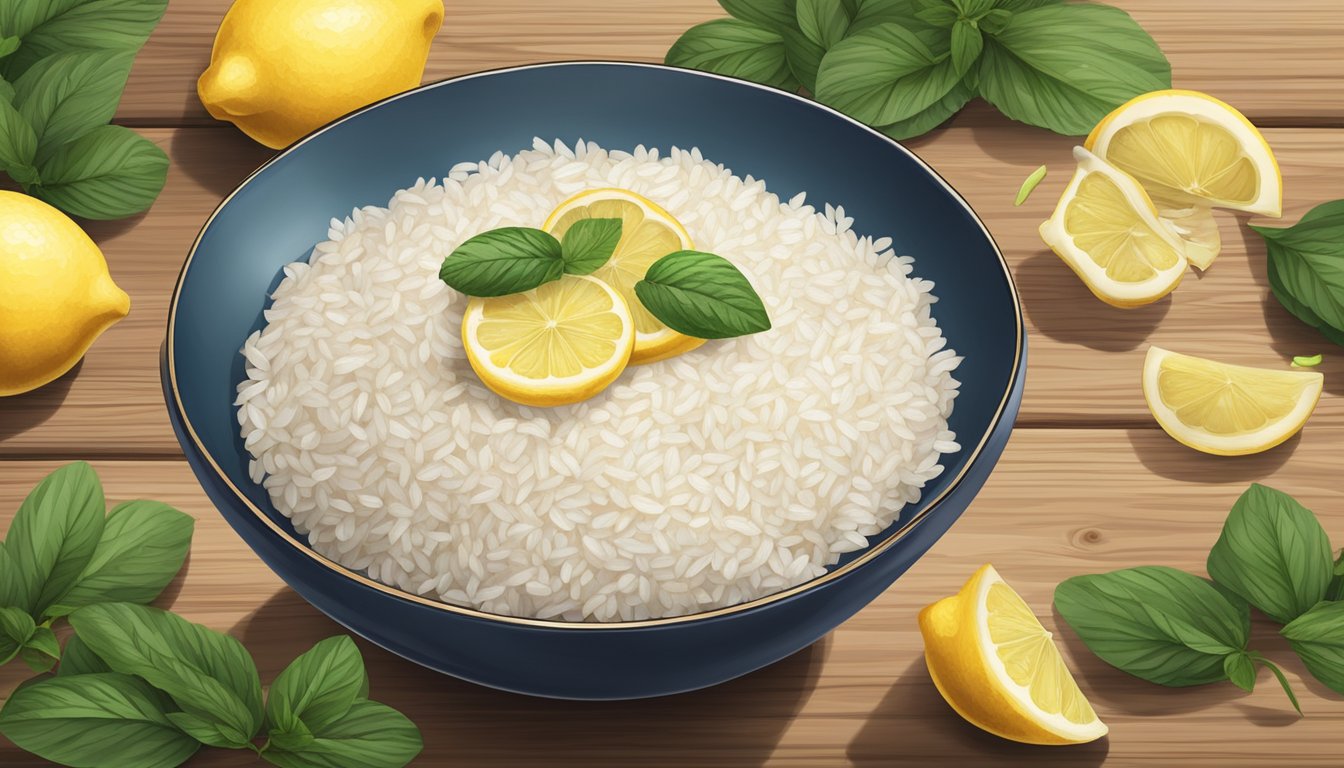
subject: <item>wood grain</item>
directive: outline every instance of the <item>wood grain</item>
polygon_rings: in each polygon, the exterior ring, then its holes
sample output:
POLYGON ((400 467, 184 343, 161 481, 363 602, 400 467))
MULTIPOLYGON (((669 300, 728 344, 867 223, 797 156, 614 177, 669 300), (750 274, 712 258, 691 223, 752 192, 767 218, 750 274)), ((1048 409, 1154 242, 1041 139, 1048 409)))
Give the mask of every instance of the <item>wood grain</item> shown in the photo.
MULTIPOLYGON (((1031 367, 1020 423, 1027 426, 1071 425, 1153 427, 1136 382, 1149 343, 1247 365, 1280 366, 1296 355, 1327 352, 1323 368, 1329 381, 1344 381, 1344 355, 1332 355, 1319 334, 1290 317, 1267 292, 1261 241, 1229 214, 1222 214, 1225 252, 1206 275, 1191 274, 1171 298, 1132 312, 1113 309, 1094 299, 1069 269, 1041 244, 1035 228, 1048 215, 1072 171, 1071 140, 1021 126, 947 129, 912 143, 912 147, 964 194, 984 219, 1009 259, 1022 297, 1030 330, 1031 367), (1043 162, 1052 172, 1023 207, 1011 205, 1022 178, 1043 162)), ((193 128, 144 130, 174 159, 166 190, 150 212, 137 220, 89 227, 106 252, 114 277, 133 297, 132 314, 97 343, 77 371, 52 385, 24 396, 0 399, 0 455, 176 455, 178 451, 162 405, 158 365, 171 289, 198 229, 223 196, 270 153, 230 132, 193 128)), ((1285 223, 1293 221, 1317 202, 1339 196, 1344 164, 1344 131, 1321 129, 1274 129, 1267 132, 1283 167, 1286 191, 1285 223)), ((1315 417, 1318 424, 1344 424, 1344 390, 1332 384, 1315 417)))
MULTIPOLYGON (((1270 676, 1262 671, 1255 694, 1245 695, 1228 684, 1173 691, 1144 683, 1099 663, 1053 614, 1050 604, 1054 584, 1072 575, 1156 562, 1203 573, 1203 561, 1231 504, 1251 480, 1263 480, 1292 493, 1318 513, 1327 531, 1344 541, 1344 490, 1337 481, 1342 428, 1314 429, 1275 452, 1245 459, 1221 459, 1195 454, 1150 430, 1019 430, 983 492, 950 533, 879 599, 819 644, 767 670, 708 691, 646 702, 599 704, 552 702, 502 694, 434 675, 365 643, 374 697, 402 709, 421 725, 427 744, 421 765, 754 765, 886 765, 899 760, 938 766, 1020 765, 1338 766, 1337 734, 1344 723, 1344 701, 1305 676, 1268 621, 1257 620, 1253 644, 1283 665, 1309 716, 1299 720, 1270 676), (1113 731, 1102 743, 1070 749, 1029 748, 1001 741, 965 725, 939 698, 923 667, 915 615, 924 604, 955 589, 982 562, 993 562, 1058 636, 1084 690, 1113 731)), ((111 502, 148 495, 179 507, 199 519, 189 567, 161 602, 191 619, 238 636, 255 653, 265 682, 312 643, 341 630, 282 585, 248 550, 211 508, 183 462, 95 461, 111 502)), ((25 492, 57 464, 44 461, 0 461, 0 529, 4 529, 25 492)), ((191 766, 255 766, 255 759, 210 751, 191 766)), ((0 745, 0 765, 37 765, 9 745, 0 745)), ((0 693, 7 692, 25 676, 11 666, 0 673, 0 693)))
MULTIPOLYGON (((1269 5, 1259 0, 1184 0, 1175 8, 1170 0, 1114 0, 1150 32, 1171 60, 1176 86, 1208 91, 1228 99, 1252 117, 1282 127, 1344 124, 1344 100, 1321 97, 1344 89, 1344 60, 1335 54, 1344 40, 1344 21, 1337 0, 1280 0, 1269 5)), ((528 0, 447 0, 445 23, 433 46, 425 77, 427 82, 474 71, 553 60, 604 59, 659 61, 675 39, 693 25, 725 14, 714 0, 666 0, 632 3, 621 0, 568 0, 559 3, 528 0)), ((215 30, 229 4, 220 0, 175 0, 133 68, 130 87, 118 113, 121 121, 139 125, 198 124, 210 121, 195 96, 195 80, 207 65, 215 30)), ((957 124, 996 125, 1005 123, 983 104, 968 109, 957 124)))

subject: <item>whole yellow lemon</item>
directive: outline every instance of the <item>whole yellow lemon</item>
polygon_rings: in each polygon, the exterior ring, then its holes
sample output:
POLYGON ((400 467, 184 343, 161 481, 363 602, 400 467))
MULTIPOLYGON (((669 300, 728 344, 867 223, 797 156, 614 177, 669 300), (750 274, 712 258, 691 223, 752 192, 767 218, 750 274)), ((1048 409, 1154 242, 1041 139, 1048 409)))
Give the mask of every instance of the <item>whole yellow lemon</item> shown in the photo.
POLYGON ((15 395, 41 387, 67 372, 79 361, 95 340, 107 329, 129 313, 130 299, 113 281, 101 250, 70 218, 44 202, 16 192, 0 191, 0 396, 15 395))
POLYGON ((443 0, 237 0, 226 14, 216 36, 210 65, 197 82, 199 98, 214 118, 233 123, 253 139, 271 148, 282 148, 336 118, 371 103, 420 84, 432 39, 444 21, 443 0))

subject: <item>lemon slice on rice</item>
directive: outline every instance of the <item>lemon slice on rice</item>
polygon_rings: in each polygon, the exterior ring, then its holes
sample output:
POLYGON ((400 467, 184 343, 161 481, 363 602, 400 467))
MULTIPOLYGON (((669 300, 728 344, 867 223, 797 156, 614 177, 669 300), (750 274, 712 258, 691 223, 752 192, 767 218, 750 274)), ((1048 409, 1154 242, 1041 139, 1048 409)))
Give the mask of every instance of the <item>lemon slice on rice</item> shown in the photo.
POLYGON ((1075 149, 1076 171, 1051 218, 1039 226, 1042 239, 1068 264, 1098 298, 1116 307, 1130 308, 1152 303, 1177 287, 1188 265, 1183 244, 1167 225, 1161 222, 1150 198, 1133 178, 1080 147, 1075 149))
POLYGON ((618 218, 622 220, 622 235, 610 260, 591 275, 613 287, 627 302, 635 322, 635 341, 631 364, 650 363, 684 353, 703 344, 704 340, 684 335, 670 329, 645 309, 634 293, 634 287, 655 261, 670 253, 694 248, 692 240, 684 228, 672 215, 652 201, 628 190, 616 188, 603 188, 584 191, 562 202, 548 217, 542 228, 560 239, 574 222, 586 218, 618 218))
POLYGON ((608 284, 592 277, 568 275, 527 292, 499 297, 470 299, 463 317, 462 336, 468 360, 483 382, 500 396, 529 406, 554 406, 583 401, 604 390, 627 366, 634 344, 634 321, 623 298, 608 284))
POLYGON ((991 565, 984 565, 958 592, 921 610, 918 620, 925 644, 925 659, 935 686, 951 706, 967 721, 997 736, 1025 743, 1051 745, 1085 743, 1099 738, 1108 732, 1073 678, 1051 636, 1019 595, 1003 580, 991 565))
POLYGON ((1225 364, 1197 357, 1182 355, 1154 346, 1149 349, 1143 370, 1143 391, 1148 407, 1162 428, 1177 441, 1202 452, 1219 455, 1242 455, 1262 452, 1280 444, 1299 431, 1313 412, 1322 393, 1324 376, 1316 371, 1262 369, 1225 364))

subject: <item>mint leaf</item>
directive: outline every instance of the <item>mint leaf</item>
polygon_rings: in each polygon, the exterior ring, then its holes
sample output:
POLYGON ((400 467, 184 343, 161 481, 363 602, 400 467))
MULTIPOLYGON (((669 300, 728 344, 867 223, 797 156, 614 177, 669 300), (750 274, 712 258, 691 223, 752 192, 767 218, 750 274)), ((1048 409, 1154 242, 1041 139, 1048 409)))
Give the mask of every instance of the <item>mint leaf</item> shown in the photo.
POLYGON ((80 607, 98 602, 123 602, 148 603, 155 599, 180 571, 190 546, 195 519, 159 502, 139 500, 117 505, 108 516, 100 539, 92 557, 71 589, 46 611, 47 616, 63 616, 80 607))
POLYGON ((61 765, 89 768, 109 766, 133 766, 137 768, 172 768, 181 764, 199 749, 197 742, 177 730, 165 715, 172 703, 142 680, 114 672, 42 679, 15 691, 0 711, 0 733, 24 750, 61 765))
POLYGON ((345 716, 361 694, 367 679, 362 656, 349 636, 336 636, 321 641, 293 661, 276 679, 269 689, 266 705, 266 719, 271 728, 291 733, 319 733, 345 716))
POLYGON ((873 125, 887 125, 914 117, 943 99, 961 78, 951 63, 946 40, 933 50, 911 29, 896 23, 885 23, 850 36, 831 49, 823 58, 817 79, 817 99, 863 122, 873 125))
POLYGON ((36 626, 31 616, 21 609, 13 607, 0 607, 0 667, 17 657, 34 633, 36 626))
POLYGON ((780 32, 736 19, 718 19, 692 27, 675 42, 666 55, 665 64, 700 70, 743 79, 790 91, 797 90, 799 83, 794 77, 786 59, 784 40, 780 32))
POLYGON ((444 261, 440 270, 440 279, 453 288, 469 296, 492 297, 524 292, 561 277, 564 271, 561 244, 551 235, 538 229, 519 227, 505 227, 478 234, 458 246, 444 261))
POLYGON ((795 9, 795 0, 719 0, 719 3, 727 13, 736 19, 763 29, 779 32, 787 28, 796 26, 795 9))
POLYGON ((83 641, 115 671, 139 676, 171 697, 184 712, 201 722, 211 724, 224 737, 235 739, 231 746, 244 747, 259 730, 263 716, 261 687, 256 667, 250 655, 236 639, 155 608, 125 603, 105 603, 80 608, 68 618, 83 641))
POLYGON ((57 675, 62 677, 67 676, 108 672, 112 671, 110 667, 88 647, 78 635, 73 635, 67 640, 61 655, 57 675))
POLYGON ((968 76, 955 84, 950 91, 932 105, 921 112, 907 119, 876 128, 894 139, 902 140, 922 135, 947 121, 975 96, 975 90, 971 83, 975 73, 971 71, 968 76))
POLYGON ((31 126, 15 107, 6 100, 0 98, 0 168, 7 171, 12 168, 31 168, 37 152, 37 137, 31 126))
POLYGON ((1055 589, 1055 605, 1065 620, 1096 656, 1127 673, 1165 686, 1188 686, 1226 680, 1225 655, 1244 651, 1250 634, 1249 615, 1207 581, 1177 570, 1157 565, 1069 578, 1055 589))
POLYGON ((974 22, 963 19, 958 19, 952 28, 951 37, 951 58, 954 70, 959 77, 964 76, 978 59, 983 49, 983 36, 974 22))
POLYGON ((1132 97, 1146 92, 1171 87, 1170 66, 1152 38, 1124 11, 1102 4, 1047 4, 1013 14, 985 45, 979 69, 981 95, 1009 118, 1067 135, 1085 135, 1106 114, 1132 97))
POLYGON ((109 122, 114 115, 128 76, 134 53, 121 51, 76 51, 51 56, 38 61, 15 81, 15 105, 34 130, 38 138, 39 149, 37 155, 39 166, 56 149, 109 122))
POLYGON ((53 631, 48 626, 37 626, 19 653, 20 657, 26 665, 36 673, 41 674, 46 672, 54 667, 60 656, 60 649, 58 641, 53 631))
POLYGON ((1249 654, 1243 652, 1230 654, 1224 657, 1224 671, 1229 681, 1246 692, 1252 692, 1255 686, 1256 670, 1254 664, 1251 660, 1249 654))
POLYGON ((564 234, 561 240, 561 250, 565 273, 581 275, 590 274, 605 264, 614 252, 622 236, 622 220, 618 218, 596 218, 575 221, 564 234))
POLYGON ((92 467, 84 462, 74 462, 58 469, 42 480, 23 502, 14 518, 5 542, 5 548, 19 577, 13 606, 23 609, 32 616, 42 616, 50 605, 72 587, 92 556, 104 526, 105 503, 100 482, 92 467))
POLYGON ((1235 503, 1208 558, 1207 569, 1213 580, 1236 593, 1280 623, 1288 623, 1322 600, 1332 578, 1333 562, 1328 538, 1313 514, 1287 494, 1259 484, 1253 484, 1235 503))
POLYGON ((769 330, 771 325, 766 309, 748 280, 730 261, 716 255, 694 251, 679 251, 662 257, 651 265, 642 280, 635 284, 636 295, 647 310, 667 326, 683 334, 704 339, 730 338, 769 330))
POLYGON ((1252 229, 1265 238, 1272 291, 1281 304, 1302 321, 1319 328, 1333 343, 1344 344, 1344 199, 1318 205, 1305 215, 1297 224, 1287 228, 1274 228, 1251 225, 1252 229))
POLYGON ((73 215, 93 220, 110 220, 123 218, 145 211, 152 205, 165 184, 169 161, 165 153, 151 141, 122 126, 104 125, 92 129, 81 137, 55 150, 39 167, 41 182, 28 187, 29 193, 73 215))
POLYGON ((71 50, 120 50, 134 53, 142 46, 158 23, 167 7, 168 0, 7 0, 0 8, 0 28, 22 39, 21 47, 2 65, 6 77, 16 78, 40 59, 71 50))
POLYGON ((796 23, 801 32, 810 40, 825 49, 829 49, 845 37, 851 20, 851 13, 842 0, 796 0, 796 23))
POLYGON ((299 748, 287 748, 279 743, 270 744, 261 754, 264 759, 281 768, 348 768, 355 765, 364 768, 402 768, 417 756, 424 746, 418 729, 405 716, 388 706, 367 700, 356 701, 341 719, 314 734, 312 741, 299 748))
POLYGON ((1282 628, 1281 633, 1289 642, 1311 674, 1324 685, 1339 693, 1344 694, 1344 602, 1321 602, 1282 628))

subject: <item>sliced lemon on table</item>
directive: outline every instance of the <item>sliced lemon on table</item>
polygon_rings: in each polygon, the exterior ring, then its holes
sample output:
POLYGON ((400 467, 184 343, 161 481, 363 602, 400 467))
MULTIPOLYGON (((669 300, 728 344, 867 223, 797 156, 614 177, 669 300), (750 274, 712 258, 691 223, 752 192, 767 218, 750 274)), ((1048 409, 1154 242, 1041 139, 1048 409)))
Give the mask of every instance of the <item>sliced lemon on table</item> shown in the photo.
POLYGON ((1085 141, 1084 147, 1138 179, 1161 208, 1204 204, 1276 217, 1282 214, 1282 179, 1274 154, 1260 131, 1235 108, 1209 95, 1195 91, 1172 89, 1142 94, 1119 107, 1100 121, 1085 141))
POLYGON ((469 362, 485 384, 502 397, 530 406, 553 406, 579 402, 598 394, 620 375, 628 363, 634 344, 634 322, 624 299, 608 284, 593 277, 568 275, 527 292, 500 297, 471 299, 463 316, 462 337, 469 362))
POLYGON ((1313 412, 1322 393, 1324 376, 1316 371, 1265 369, 1232 365, 1175 353, 1155 346, 1149 349, 1143 370, 1143 391, 1148 407, 1161 427, 1177 441, 1202 452, 1219 455, 1242 455, 1262 452, 1280 444, 1299 431, 1313 412))
POLYGON ((1082 148, 1074 148, 1078 166, 1052 217, 1040 225, 1040 234, 1045 243, 1068 264, 1098 298, 1116 307, 1131 308, 1151 303, 1171 292, 1179 283, 1188 265, 1182 241, 1160 220, 1153 203, 1135 179, 1082 148))
POLYGON ((980 568, 956 595, 941 600, 921 610, 918 621, 924 639, 926 662, 936 688, 959 715, 983 730, 1014 741, 1048 745, 1076 744, 1096 740, 1108 732, 1069 672, 1051 636, 1019 595, 1004 581, 990 564, 980 568))
POLYGON ((584 191, 562 202, 548 217, 542 228, 560 239, 574 222, 588 218, 617 218, 622 220, 622 234, 615 250, 607 263, 591 274, 612 286, 627 302, 635 321, 635 342, 631 364, 650 363, 684 353, 703 344, 704 340, 684 335, 670 329, 645 309, 634 293, 634 287, 655 261, 670 253, 694 248, 692 240, 682 225, 669 213, 655 203, 631 191, 617 188, 603 188, 584 191))

